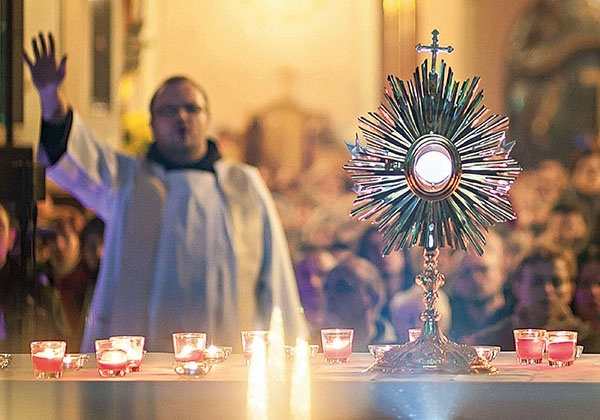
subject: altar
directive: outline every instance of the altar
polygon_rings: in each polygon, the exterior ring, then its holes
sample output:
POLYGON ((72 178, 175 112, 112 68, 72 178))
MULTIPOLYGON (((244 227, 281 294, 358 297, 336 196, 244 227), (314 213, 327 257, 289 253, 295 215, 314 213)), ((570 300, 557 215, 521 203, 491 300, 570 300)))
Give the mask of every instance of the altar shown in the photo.
MULTIPOLYGON (((268 398, 268 418, 278 419, 299 418, 324 419, 512 419, 597 419, 600 415, 600 354, 585 354, 570 367, 552 368, 546 365, 524 366, 517 365, 514 352, 501 352, 493 364, 500 370, 496 375, 394 375, 364 371, 374 360, 369 353, 354 353, 347 364, 329 365, 324 363, 322 352, 309 360, 307 389, 310 399, 304 405, 305 416, 299 417, 290 411, 291 401, 300 396, 297 392, 289 394, 294 385, 292 360, 287 360, 281 377, 268 379, 267 385, 278 398, 268 398)), ((30 355, 14 354, 11 366, 0 371, 0 419, 144 419, 235 419, 258 418, 248 402, 249 370, 241 354, 233 354, 224 362, 214 366, 206 376, 198 379, 182 379, 172 369, 173 355, 166 353, 147 353, 140 372, 132 372, 121 378, 103 378, 99 376, 93 354, 85 367, 77 371, 66 371, 61 379, 34 379, 30 355)))

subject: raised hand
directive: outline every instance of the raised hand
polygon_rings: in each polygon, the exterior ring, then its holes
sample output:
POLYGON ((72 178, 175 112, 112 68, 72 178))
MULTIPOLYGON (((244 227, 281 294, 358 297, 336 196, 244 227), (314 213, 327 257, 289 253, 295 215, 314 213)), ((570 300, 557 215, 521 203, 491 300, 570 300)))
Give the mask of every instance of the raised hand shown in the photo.
POLYGON ((55 45, 53 35, 49 33, 46 41, 44 36, 40 31, 39 36, 39 41, 34 38, 32 40, 32 47, 34 55, 33 61, 25 51, 23 53, 24 59, 30 70, 33 82, 38 91, 49 88, 58 88, 64 79, 66 70, 66 55, 62 57, 59 65, 57 66, 55 45))
POLYGON ((58 89, 65 77, 66 71, 66 55, 61 58, 60 62, 57 65, 55 44, 53 36, 50 32, 46 39, 40 31, 37 39, 33 37, 32 41, 33 59, 24 50, 23 55, 24 60, 28 67, 34 84, 39 93, 42 105, 42 117, 46 120, 58 121, 66 117, 67 109, 66 105, 58 93, 58 89))

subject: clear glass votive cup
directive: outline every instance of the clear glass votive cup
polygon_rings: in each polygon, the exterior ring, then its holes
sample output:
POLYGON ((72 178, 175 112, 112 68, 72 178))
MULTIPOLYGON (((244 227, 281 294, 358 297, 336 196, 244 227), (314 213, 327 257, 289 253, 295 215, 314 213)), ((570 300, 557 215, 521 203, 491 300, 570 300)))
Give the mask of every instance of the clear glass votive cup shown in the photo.
POLYGON ((578 345, 577 344, 576 349, 575 359, 579 359, 582 355, 584 350, 584 346, 582 345, 578 345))
POLYGON ((3 369, 8 368, 10 365, 12 361, 12 354, 8 353, 0 353, 0 370, 3 369))
POLYGON ((108 339, 112 341, 119 347, 127 352, 128 360, 128 368, 130 372, 135 372, 139 371, 143 360, 144 352, 145 336, 113 336, 108 339))
POLYGON ((206 344, 206 333, 193 333, 173 333, 172 336, 175 362, 201 362, 204 358, 204 351, 206 344))
POLYGON ((260 345, 262 352, 266 356, 266 351, 268 347, 269 341, 269 330, 244 330, 246 331, 241 331, 242 349, 247 366, 250 365, 253 355, 260 345))
POLYGON ((34 375, 36 379, 58 378, 62 377, 63 371, 63 361, 66 351, 66 341, 54 340, 56 341, 34 341, 30 343, 30 352, 34 371, 34 375))
POLYGON ((578 335, 577 331, 548 331, 546 337, 546 355, 549 366, 557 367, 568 366, 572 365, 576 357, 576 351, 578 335))
POLYGON ((224 362, 228 357, 231 351, 231 348, 226 346, 220 346, 212 344, 207 347, 203 350, 204 356, 204 361, 209 364, 216 364, 224 362))
POLYGON ((412 328, 408 329, 408 334, 409 342, 413 342, 417 340, 421 335, 421 328, 412 328))
POLYGON ((544 329, 513 329, 517 362, 523 365, 538 364, 542 363, 545 348, 547 331, 544 329))
POLYGON ((173 366, 174 371, 182 378, 200 378, 205 376, 211 370, 212 364, 205 361, 206 339, 206 333, 193 333, 173 333, 172 336, 175 362, 173 366))
POLYGON ((478 356, 484 359, 489 363, 491 363, 497 356, 501 350, 501 346, 473 346, 478 356))
POLYGON ((320 346, 316 344, 312 345, 308 345, 304 346, 302 345, 298 345, 295 347, 287 345, 283 346, 284 351, 286 359, 295 359, 297 355, 302 355, 309 359, 311 359, 315 357, 319 350, 320 346))
POLYGON ((177 361, 173 363, 173 368, 176 373, 182 378, 186 379, 195 378, 201 378, 207 375, 210 371, 214 363, 210 363, 202 361, 198 362, 194 361, 190 361, 186 362, 177 361))
POLYGON ((346 363, 350 358, 352 351, 354 329, 343 329, 337 328, 335 329, 321 329, 322 348, 325 362, 329 364, 335 364, 346 363))
POLYGON ((89 354, 65 354, 63 361, 63 370, 68 371, 72 370, 75 371, 80 370, 88 362, 89 358, 89 354))
POLYGON ((98 373, 103 377, 117 377, 124 376, 128 371, 128 367, 129 361, 127 351, 120 348, 117 343, 109 339, 102 339, 98 340, 95 340, 96 358, 98 373))

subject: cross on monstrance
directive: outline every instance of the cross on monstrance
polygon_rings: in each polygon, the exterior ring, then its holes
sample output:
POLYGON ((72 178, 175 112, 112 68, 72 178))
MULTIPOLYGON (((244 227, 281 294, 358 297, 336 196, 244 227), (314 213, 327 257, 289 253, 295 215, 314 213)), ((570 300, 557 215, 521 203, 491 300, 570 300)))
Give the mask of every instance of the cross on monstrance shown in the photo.
POLYGON ((438 40, 439 31, 435 28, 432 32, 432 45, 423 45, 420 43, 416 45, 416 51, 420 53, 424 51, 427 52, 431 52, 432 56, 432 65, 430 75, 431 77, 437 73, 436 66, 436 61, 438 52, 442 52, 450 54, 455 50, 452 46, 443 47, 439 45, 438 40))

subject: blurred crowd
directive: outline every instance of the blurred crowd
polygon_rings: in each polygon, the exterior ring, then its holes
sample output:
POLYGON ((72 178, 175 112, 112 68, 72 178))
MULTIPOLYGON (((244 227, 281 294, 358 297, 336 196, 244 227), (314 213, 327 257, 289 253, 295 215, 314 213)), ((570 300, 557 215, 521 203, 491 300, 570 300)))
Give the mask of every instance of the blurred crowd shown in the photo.
MULTIPOLYGON (((436 306, 441 316, 439 323, 444 334, 454 341, 476 345, 499 345, 505 350, 514 350, 513 328, 538 328, 578 330, 580 342, 588 352, 600 352, 600 153, 593 151, 576 156, 570 168, 553 161, 541 162, 537 167, 524 170, 511 190, 510 199, 517 217, 514 221, 497 225, 489 232, 483 256, 461 250, 441 249, 437 268, 445 275, 446 283, 440 290, 436 306)), ((336 157, 318 161, 298 179, 287 177, 284 186, 272 179, 271 186, 278 200, 293 255, 300 294, 315 342, 319 342, 319 329, 329 327, 350 327, 356 330, 355 351, 366 351, 366 345, 372 343, 402 343, 408 340, 408 329, 422 327, 423 289, 415 283, 415 275, 423 270, 423 250, 418 248, 398 251, 382 257, 383 239, 374 225, 348 216, 355 195, 351 190, 352 184, 336 157)))
MULTIPOLYGON (((441 331, 453 341, 470 344, 500 345, 503 350, 515 350, 511 331, 516 328, 576 329, 586 352, 600 352, 600 152, 587 152, 577 157, 569 169, 553 161, 543 162, 535 168, 524 170, 511 190, 510 197, 517 219, 496 226, 488 233, 484 255, 445 248, 440 250, 438 268, 446 280, 436 301, 441 331)), ((351 180, 343 169, 348 155, 331 152, 318 157, 308 170, 297 176, 281 171, 263 172, 280 212, 295 267, 299 293, 311 330, 311 341, 320 344, 320 328, 346 327, 355 329, 354 351, 366 351, 368 343, 402 343, 408 340, 408 329, 422 326, 423 290, 415 282, 415 276, 423 270, 423 251, 418 248, 395 251, 382 258, 383 238, 374 225, 349 216, 354 197, 351 180)), ((39 204, 35 241, 35 262, 28 279, 17 288, 15 279, 22 275, 15 244, 19 234, 14 218, 3 207, 0 211, 0 350, 26 351, 30 339, 48 336, 67 338, 72 352, 78 349, 102 253, 104 223, 72 199, 60 203, 50 194, 46 201, 39 204)))
POLYGON ((0 205, 0 350, 7 352, 29 352, 29 343, 34 340, 47 339, 62 339, 68 342, 70 353, 79 351, 85 319, 97 276, 102 255, 104 223, 92 213, 83 208, 77 201, 61 192, 59 195, 50 195, 37 205, 37 227, 33 226, 34 236, 31 231, 23 233, 19 222, 11 210, 11 205, 0 205), (22 244, 30 244, 32 256, 24 260, 21 252, 22 244))

